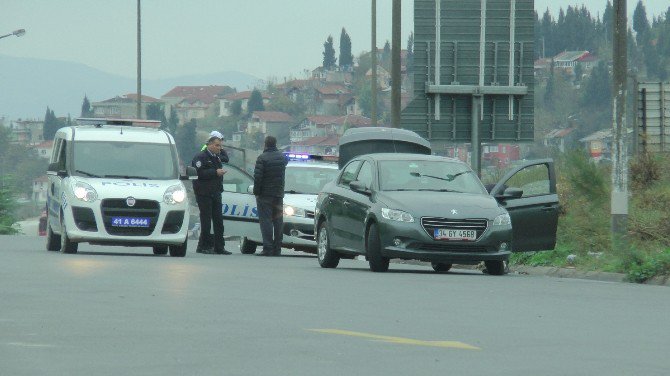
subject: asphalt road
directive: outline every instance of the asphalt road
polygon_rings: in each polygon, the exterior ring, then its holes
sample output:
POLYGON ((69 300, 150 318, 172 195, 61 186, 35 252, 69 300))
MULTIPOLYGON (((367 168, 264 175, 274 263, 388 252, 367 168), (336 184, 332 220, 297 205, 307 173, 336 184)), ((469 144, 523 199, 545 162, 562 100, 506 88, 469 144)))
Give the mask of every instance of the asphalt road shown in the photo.
MULTIPOLYGON (((235 254, 228 256, 194 254, 192 241, 185 259, 151 255, 151 249, 80 245, 80 254, 68 255, 44 251, 44 237, 31 236, 0 236, 0 375, 447 375, 670 375, 670 289, 664 287, 520 275, 489 276, 473 270, 461 270, 439 275, 421 266, 393 264, 388 274, 371 273, 364 261, 344 260, 336 270, 322 270, 314 257, 293 254, 274 259, 235 254)), ((229 241, 228 248, 237 252, 237 244, 229 241)))

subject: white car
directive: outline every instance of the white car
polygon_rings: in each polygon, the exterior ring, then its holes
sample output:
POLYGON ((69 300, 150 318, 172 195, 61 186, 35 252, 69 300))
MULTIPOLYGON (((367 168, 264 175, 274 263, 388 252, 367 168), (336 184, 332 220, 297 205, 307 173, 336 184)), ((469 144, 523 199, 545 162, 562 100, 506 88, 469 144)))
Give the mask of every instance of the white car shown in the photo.
MULTIPOLYGON (((325 161, 322 157, 304 154, 288 154, 289 162, 286 168, 285 183, 283 238, 282 247, 309 253, 316 253, 316 245, 314 233, 314 211, 318 194, 322 187, 337 176, 339 170, 336 162, 325 161)), ((228 172, 224 175, 222 201, 222 207, 226 237, 232 236, 240 238, 240 251, 245 254, 253 254, 262 242, 255 197, 252 193, 253 177, 239 168, 231 165, 223 166, 228 172)))
POLYGON ((90 119, 77 119, 80 125, 61 128, 55 134, 53 151, 48 169, 49 187, 47 194, 47 250, 68 253, 77 253, 79 243, 130 246, 152 246, 154 254, 167 254, 169 249, 170 256, 183 257, 186 251, 189 217, 186 190, 181 180, 197 179, 197 173, 193 167, 186 167, 186 175, 180 175, 177 151, 174 140, 170 134, 158 128, 160 122, 136 120, 90 119))

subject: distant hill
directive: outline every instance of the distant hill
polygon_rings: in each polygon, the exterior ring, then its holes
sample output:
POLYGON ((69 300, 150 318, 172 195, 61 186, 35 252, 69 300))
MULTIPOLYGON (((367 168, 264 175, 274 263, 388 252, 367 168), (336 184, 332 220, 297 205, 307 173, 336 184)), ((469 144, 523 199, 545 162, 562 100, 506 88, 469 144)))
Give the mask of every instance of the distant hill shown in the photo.
MULTIPOLYGON (((107 73, 79 63, 0 55, 0 116, 8 119, 43 118, 47 105, 59 116, 65 116, 69 113, 73 118, 80 115, 82 101, 85 93, 91 102, 101 101, 119 95, 136 92, 136 79, 107 73)), ((201 85, 227 85, 242 91, 261 85, 263 80, 248 74, 231 71, 153 80, 142 80, 142 94, 158 98, 176 86, 201 85)))

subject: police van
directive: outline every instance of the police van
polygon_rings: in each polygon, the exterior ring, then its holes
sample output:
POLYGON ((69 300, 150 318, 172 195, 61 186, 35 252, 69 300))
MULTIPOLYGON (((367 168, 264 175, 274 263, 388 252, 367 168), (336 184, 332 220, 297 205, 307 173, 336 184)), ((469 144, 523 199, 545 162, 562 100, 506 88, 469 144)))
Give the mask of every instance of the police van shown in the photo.
MULTIPOLYGON (((336 159, 331 157, 296 153, 285 153, 289 161, 285 173, 285 190, 283 214, 283 238, 282 247, 309 253, 316 253, 316 244, 314 234, 314 211, 318 194, 323 186, 336 177, 339 172, 336 159)), ((230 165, 223 165, 227 171, 223 178, 222 208, 224 220, 226 237, 240 237, 240 251, 244 254, 251 254, 256 252, 258 246, 262 245, 262 240, 255 197, 253 193, 253 177, 238 167, 230 165)))
POLYGON ((47 172, 49 183, 47 195, 47 250, 68 253, 77 253, 79 243, 124 246, 152 246, 154 254, 182 257, 186 254, 189 205, 183 180, 196 179, 198 174, 193 167, 185 167, 185 174, 180 174, 179 160, 174 138, 168 133, 159 129, 160 122, 143 120, 78 118, 77 125, 61 128, 55 134, 53 150, 47 172))

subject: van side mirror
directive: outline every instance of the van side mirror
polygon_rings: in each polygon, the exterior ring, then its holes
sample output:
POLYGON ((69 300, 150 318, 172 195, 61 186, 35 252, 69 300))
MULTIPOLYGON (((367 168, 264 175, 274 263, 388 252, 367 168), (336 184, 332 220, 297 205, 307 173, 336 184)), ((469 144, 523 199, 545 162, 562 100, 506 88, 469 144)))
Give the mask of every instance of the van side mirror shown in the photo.
POLYGON ((198 178, 197 171, 194 167, 190 166, 187 166, 186 169, 186 175, 184 175, 180 176, 180 180, 195 180, 198 178))
POLYGON ((55 162, 56 163, 50 163, 48 166, 47 171, 47 175, 63 177, 64 177, 68 176, 67 171, 58 169, 60 168, 60 167, 59 163, 55 162))
POLYGON ((253 194, 254 193, 253 188, 254 190, 254 185, 252 184, 250 185, 249 185, 247 189, 247 193, 253 194))

